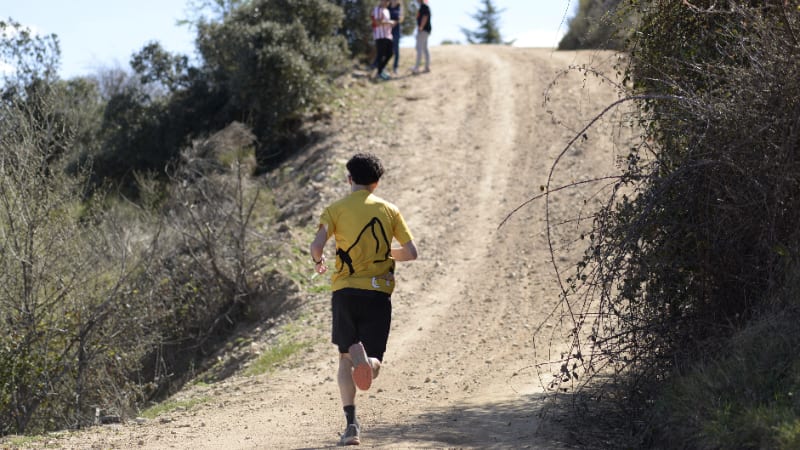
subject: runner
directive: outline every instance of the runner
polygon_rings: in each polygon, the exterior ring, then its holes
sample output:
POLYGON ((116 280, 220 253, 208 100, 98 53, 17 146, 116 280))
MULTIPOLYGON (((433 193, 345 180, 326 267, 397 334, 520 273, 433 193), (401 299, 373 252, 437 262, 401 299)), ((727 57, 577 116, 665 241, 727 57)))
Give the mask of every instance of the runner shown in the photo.
POLYGON ((340 355, 337 380, 347 425, 340 441, 342 445, 360 445, 360 426, 356 417, 355 397, 356 389, 367 390, 379 372, 386 348, 391 322, 391 295, 395 286, 395 262, 417 259, 417 250, 408 226, 396 206, 374 195, 384 169, 378 157, 368 153, 358 153, 346 163, 351 192, 348 196, 328 206, 322 213, 316 236, 309 248, 317 273, 324 274, 329 269, 325 263, 324 246, 333 235, 336 245, 335 271, 332 276, 332 342, 337 345, 340 355), (394 238, 402 247, 391 247, 394 238))

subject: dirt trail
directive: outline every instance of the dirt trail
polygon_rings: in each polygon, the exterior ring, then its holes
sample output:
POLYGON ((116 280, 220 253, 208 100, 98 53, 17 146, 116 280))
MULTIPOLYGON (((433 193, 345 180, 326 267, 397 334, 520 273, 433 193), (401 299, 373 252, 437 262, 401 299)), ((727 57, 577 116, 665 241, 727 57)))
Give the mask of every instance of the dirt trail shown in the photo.
MULTIPOLYGON (((358 412, 362 426, 362 446, 384 448, 561 448, 569 440, 539 416, 544 390, 534 365, 547 357, 547 342, 538 342, 534 353, 533 329, 551 313, 559 295, 545 234, 543 201, 536 201, 516 214, 499 230, 498 225, 510 211, 541 191, 554 160, 578 129, 617 97, 611 86, 574 71, 550 89, 551 102, 543 106, 544 94, 558 73, 573 65, 588 64, 608 70, 614 56, 608 53, 581 53, 493 46, 445 46, 431 48, 433 73, 400 77, 386 83, 368 83, 380 114, 355 121, 331 144, 331 163, 326 172, 317 175, 315 183, 325 202, 346 192, 342 164, 354 150, 372 150, 383 158, 388 170, 377 193, 400 206, 417 240, 421 259, 398 266, 398 288, 393 297, 394 318, 385 365, 370 391, 357 395, 358 412)), ((64 448, 189 448, 194 449, 317 448, 334 447, 344 424, 335 377, 337 360, 335 348, 328 342, 328 294, 308 294, 303 326, 314 343, 301 361, 295 361, 271 374, 252 377, 234 376, 223 382, 186 389, 176 398, 205 398, 198 406, 143 423, 93 428, 55 443, 64 448)), ((611 173, 616 155, 610 125, 602 123, 561 160, 553 186, 611 173)), ((562 219, 583 214, 584 202, 598 187, 564 192, 552 200, 552 215, 562 219)), ((581 247, 559 242, 557 261, 566 271, 581 247)), ((560 333, 556 318, 545 328, 560 333)), ((411 50, 403 49, 406 63, 411 59, 411 50)))

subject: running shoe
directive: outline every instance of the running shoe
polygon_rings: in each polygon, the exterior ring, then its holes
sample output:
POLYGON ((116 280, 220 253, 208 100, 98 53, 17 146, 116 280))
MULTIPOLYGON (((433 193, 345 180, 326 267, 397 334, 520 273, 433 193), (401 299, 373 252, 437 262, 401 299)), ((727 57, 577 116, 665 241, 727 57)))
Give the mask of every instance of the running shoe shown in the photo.
POLYGON ((382 80, 387 81, 391 79, 391 78, 386 72, 382 72, 378 75, 382 80))
POLYGON ((358 341, 358 343, 351 345, 348 350, 350 355, 353 366, 353 371, 352 375, 355 385, 362 390, 368 390, 371 385, 373 376, 372 367, 369 359, 362 343, 358 341))
POLYGON ((377 378, 379 374, 381 366, 381 362, 376 358, 374 358, 370 357, 369 359, 373 370, 372 372, 372 376, 373 380, 377 378))
POLYGON ((340 445, 360 445, 359 428, 357 424, 348 425, 345 431, 342 435, 340 441, 340 445))

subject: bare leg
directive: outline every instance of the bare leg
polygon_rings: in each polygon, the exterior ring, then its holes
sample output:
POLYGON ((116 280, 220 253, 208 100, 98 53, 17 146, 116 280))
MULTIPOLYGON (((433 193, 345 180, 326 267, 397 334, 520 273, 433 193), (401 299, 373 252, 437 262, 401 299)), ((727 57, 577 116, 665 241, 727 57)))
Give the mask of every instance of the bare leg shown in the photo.
POLYGON ((339 445, 356 445, 360 444, 360 432, 358 423, 355 417, 355 405, 356 387, 352 378, 353 366, 349 354, 340 354, 340 358, 337 376, 337 380, 340 391, 341 400, 343 405, 348 424, 340 440, 339 445))
POLYGON ((352 375, 353 366, 348 354, 340 354, 340 360, 337 374, 337 378, 342 404, 344 406, 355 405, 356 387, 352 375))

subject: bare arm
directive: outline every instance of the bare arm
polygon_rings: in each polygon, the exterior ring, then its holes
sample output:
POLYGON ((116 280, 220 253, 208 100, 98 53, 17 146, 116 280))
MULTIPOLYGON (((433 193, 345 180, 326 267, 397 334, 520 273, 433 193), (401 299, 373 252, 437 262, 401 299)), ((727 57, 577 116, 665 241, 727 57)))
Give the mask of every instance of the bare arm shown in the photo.
POLYGON ((320 225, 316 235, 310 246, 311 257, 315 263, 315 268, 317 272, 321 274, 327 272, 327 265, 325 264, 324 251, 324 247, 327 241, 327 231, 324 225, 320 225))
POLYGON ((426 15, 427 16, 423 16, 420 22, 418 29, 419 31, 423 31, 426 25, 428 20, 428 16, 426 15))
POLYGON ((391 249, 391 255, 395 261, 411 261, 417 259, 418 256, 417 249, 412 239, 401 247, 396 247, 391 249))

